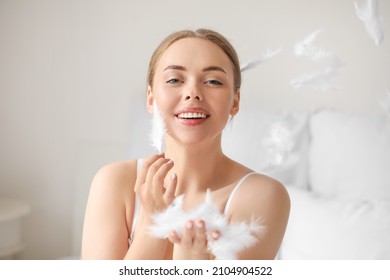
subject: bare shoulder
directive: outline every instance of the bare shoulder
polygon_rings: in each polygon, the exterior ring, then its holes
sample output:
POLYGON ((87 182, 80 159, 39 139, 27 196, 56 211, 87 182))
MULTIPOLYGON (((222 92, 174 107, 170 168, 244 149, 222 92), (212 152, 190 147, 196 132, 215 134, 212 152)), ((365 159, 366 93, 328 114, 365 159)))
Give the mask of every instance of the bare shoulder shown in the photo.
MULTIPOLYGON (((248 176, 239 188, 233 198, 230 208, 230 215, 236 216, 236 214, 242 212, 245 216, 246 212, 252 212, 258 209, 262 212, 262 208, 267 207, 275 208, 282 207, 285 212, 289 213, 290 205, 290 199, 287 190, 281 182, 269 176, 259 173, 253 173, 249 176, 248 176)), ((235 162, 235 170, 240 170, 241 173, 253 172, 254 171, 241 164, 235 162)))
POLYGON ((277 208, 285 211, 289 214, 290 204, 290 199, 287 191, 283 184, 276 180, 266 175, 256 173, 248 177, 238 190, 232 202, 232 213, 241 213, 245 215, 246 212, 258 212, 255 210, 265 211, 265 208, 277 208))
POLYGON ((243 192, 262 200, 266 200, 270 202, 277 202, 290 205, 290 201, 288 193, 286 189, 282 183, 268 176, 261 174, 256 174, 248 178, 247 182, 246 187, 243 188, 243 192))
POLYGON ((92 181, 91 187, 91 191, 115 192, 126 191, 130 187, 129 183, 133 182, 135 180, 136 168, 137 163, 136 160, 130 160, 126 161, 123 161, 111 163, 104 166, 99 169, 95 175, 92 181))
POLYGON ((237 191, 233 198, 228 214, 231 218, 231 222, 239 222, 243 221, 248 222, 254 219, 260 220, 265 228, 265 232, 261 236, 261 242, 257 243, 255 247, 247 250, 241 254, 240 258, 245 259, 274 259, 278 251, 284 235, 287 226, 290 210, 290 199, 287 191, 283 184, 273 178, 260 174, 255 174, 248 177, 237 191))
POLYGON ((100 168, 95 175, 91 184, 89 196, 89 204, 94 204, 106 205, 112 208, 122 208, 128 215, 128 210, 131 209, 134 199, 134 186, 136 179, 137 160, 128 160, 108 164, 100 168))
POLYGON ((109 209, 114 209, 123 207, 127 208, 134 200, 134 194, 133 189, 136 178, 136 172, 137 160, 127 160, 129 161, 124 161, 107 164, 99 169, 95 175, 92 181, 89 194, 88 205, 90 207, 96 206, 96 208, 101 208, 101 206, 107 206, 106 211, 109 209))
POLYGON ((122 161, 110 163, 101 167, 97 172, 95 175, 94 180, 105 180, 109 179, 118 180, 126 179, 129 175, 130 177, 132 173, 131 171, 136 169, 137 160, 126 160, 126 161, 122 161))
POLYGON ((105 165, 98 170, 93 179, 91 185, 85 213, 83 233, 82 252, 82 257, 89 259, 113 259, 122 258, 127 250, 127 239, 129 235, 128 222, 134 199, 134 194, 133 189, 136 178, 136 161, 123 161, 105 165), (110 240, 110 246, 107 246, 107 240, 110 240))

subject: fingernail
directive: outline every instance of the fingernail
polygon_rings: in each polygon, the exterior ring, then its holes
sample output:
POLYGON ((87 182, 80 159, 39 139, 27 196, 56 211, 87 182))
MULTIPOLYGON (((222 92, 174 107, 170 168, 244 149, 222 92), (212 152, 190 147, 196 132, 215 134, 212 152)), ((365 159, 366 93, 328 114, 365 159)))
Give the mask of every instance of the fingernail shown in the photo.
POLYGON ((189 229, 193 228, 193 222, 192 221, 188 221, 186 224, 186 228, 189 229))
POLYGON ((158 152, 158 156, 163 156, 164 154, 164 152, 160 152, 159 154, 158 152))
POLYGON ((204 226, 204 225, 203 221, 197 221, 197 227, 199 228, 203 228, 204 226))
POLYGON ((217 232, 212 232, 212 237, 215 239, 219 238, 220 234, 217 232))
POLYGON ((176 172, 175 174, 174 172, 171 176, 171 180, 176 180, 177 178, 176 172))
POLYGON ((173 164, 174 163, 172 159, 168 159, 170 160, 166 163, 170 164, 173 164))

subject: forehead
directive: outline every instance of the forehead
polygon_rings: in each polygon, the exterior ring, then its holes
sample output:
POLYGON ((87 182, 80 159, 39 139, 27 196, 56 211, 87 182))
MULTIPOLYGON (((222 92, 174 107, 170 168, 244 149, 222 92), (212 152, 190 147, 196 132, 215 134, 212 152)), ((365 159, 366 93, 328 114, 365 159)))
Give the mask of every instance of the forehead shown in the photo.
POLYGON ((211 65, 215 66, 219 66, 230 72, 233 71, 231 62, 229 58, 219 46, 209 40, 197 38, 185 38, 177 41, 167 48, 160 58, 158 63, 157 68, 164 68, 169 65, 181 65, 190 68, 203 68, 211 65))

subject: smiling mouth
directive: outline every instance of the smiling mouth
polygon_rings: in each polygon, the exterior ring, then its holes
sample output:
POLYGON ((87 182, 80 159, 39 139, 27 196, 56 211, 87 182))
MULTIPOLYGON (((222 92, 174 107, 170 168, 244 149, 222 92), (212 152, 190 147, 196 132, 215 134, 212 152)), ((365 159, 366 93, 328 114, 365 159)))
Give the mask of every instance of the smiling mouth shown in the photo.
POLYGON ((181 119, 205 119, 209 117, 208 115, 204 113, 191 112, 187 112, 185 113, 181 113, 175 116, 181 119))

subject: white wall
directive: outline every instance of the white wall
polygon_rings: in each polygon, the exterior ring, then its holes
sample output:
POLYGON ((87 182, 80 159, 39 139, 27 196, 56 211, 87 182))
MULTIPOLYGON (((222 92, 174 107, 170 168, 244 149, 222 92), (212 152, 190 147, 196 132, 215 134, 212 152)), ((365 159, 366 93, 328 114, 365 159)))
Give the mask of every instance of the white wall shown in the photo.
POLYGON ((385 88, 390 88, 389 72, 390 66, 390 1, 380 0, 380 12, 385 20, 385 41, 377 47, 365 31, 362 22, 355 16, 354 1, 324 0, 320 1, 306 0, 287 1, 277 0, 248 1, 210 0, 185 1, 171 0, 160 1, 46 0, 0 0, 0 195, 24 199, 32 205, 32 211, 25 221, 26 248, 21 258, 34 259, 60 258, 79 252, 83 212, 90 182, 94 173, 103 164, 128 157, 139 157, 148 152, 147 144, 140 149, 131 145, 133 139, 144 139, 148 129, 144 126, 135 134, 132 128, 148 117, 147 113, 136 109, 144 106, 143 100, 146 68, 152 51, 161 39, 170 32, 185 28, 210 27, 227 36, 236 48, 243 63, 261 57, 267 48, 282 47, 284 51, 273 59, 253 70, 244 73, 242 92, 243 106, 247 102, 257 102, 260 110, 310 110, 323 106, 330 106, 344 110, 380 112, 376 97, 383 93, 385 88), (295 90, 288 84, 292 78, 314 66, 293 55, 294 43, 318 28, 325 28, 314 43, 342 58, 345 64, 335 81, 338 91, 323 92, 308 88, 295 90))

